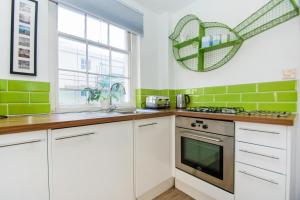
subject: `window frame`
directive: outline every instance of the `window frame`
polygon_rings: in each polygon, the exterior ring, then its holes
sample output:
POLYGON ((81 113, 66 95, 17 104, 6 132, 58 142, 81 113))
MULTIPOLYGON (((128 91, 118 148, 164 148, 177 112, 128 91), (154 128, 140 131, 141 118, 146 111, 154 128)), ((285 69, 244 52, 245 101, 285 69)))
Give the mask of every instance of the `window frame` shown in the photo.
MULTIPOLYGON (((60 3, 59 2, 58 7, 80 14, 84 16, 84 38, 73 35, 67 33, 59 32, 58 27, 59 14, 57 12, 57 41, 58 53, 59 51, 59 38, 65 39, 76 42, 83 43, 86 48, 85 52, 86 54, 85 56, 86 64, 88 64, 89 58, 89 46, 93 46, 97 48, 101 48, 109 51, 109 75, 89 72, 89 67, 87 66, 84 72, 73 70, 65 69, 61 69, 58 62, 56 73, 56 79, 57 83, 56 90, 57 88, 56 97, 56 111, 62 112, 75 111, 101 110, 106 108, 99 104, 84 104, 64 105, 60 104, 59 99, 60 92, 59 75, 59 71, 84 73, 87 77, 87 87, 89 84, 89 75, 105 76, 112 78, 122 78, 128 80, 128 85, 129 91, 126 92, 129 98, 129 102, 116 104, 119 108, 123 108, 132 107, 135 103, 133 98, 134 88, 132 74, 132 45, 133 33, 115 24, 108 22, 108 21, 76 8, 60 3), (96 42, 87 38, 87 23, 88 17, 101 21, 107 24, 107 45, 100 42, 96 42), (112 52, 120 53, 128 55, 128 76, 118 76, 112 75, 112 52), (127 50, 117 48, 110 45, 110 26, 114 26, 126 31, 127 35, 127 50)), ((57 53, 57 57, 59 61, 59 56, 57 53)), ((111 87, 111 81, 110 84, 111 87)))

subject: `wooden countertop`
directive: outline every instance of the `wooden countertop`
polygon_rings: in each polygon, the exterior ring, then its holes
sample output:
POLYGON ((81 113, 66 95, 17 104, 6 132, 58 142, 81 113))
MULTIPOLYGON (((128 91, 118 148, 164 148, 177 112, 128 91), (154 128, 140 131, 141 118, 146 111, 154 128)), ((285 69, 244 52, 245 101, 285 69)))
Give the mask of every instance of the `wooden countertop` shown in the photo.
POLYGON ((283 118, 250 116, 236 115, 213 114, 207 113, 199 113, 176 110, 160 110, 162 111, 150 112, 144 112, 133 114, 104 113, 98 112, 91 112, 69 113, 59 114, 39 115, 25 116, 9 117, 6 119, 0 119, 0 134, 8 134, 13 133, 35 131, 39 130, 56 129, 80 126, 90 125, 115 122, 135 120, 159 117, 169 116, 174 115, 178 116, 195 117, 211 119, 225 120, 236 121, 249 122, 271 124, 293 126, 295 121, 295 115, 283 118))

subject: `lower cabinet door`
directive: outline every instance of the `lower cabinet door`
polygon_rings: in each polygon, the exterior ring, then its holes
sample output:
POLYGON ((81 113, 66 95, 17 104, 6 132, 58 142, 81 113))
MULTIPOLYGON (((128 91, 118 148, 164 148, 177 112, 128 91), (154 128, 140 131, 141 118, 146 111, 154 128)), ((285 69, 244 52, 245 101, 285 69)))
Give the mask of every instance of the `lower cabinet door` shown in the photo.
POLYGON ((135 152, 136 190, 136 197, 140 197, 158 185, 172 177, 171 168, 171 117, 164 117, 162 118, 156 118, 143 120, 139 120, 135 121, 135 152))
POLYGON ((271 172, 254 167, 239 163, 236 163, 236 167, 235 194, 235 200, 285 200, 286 189, 285 188, 286 181, 286 177, 283 175, 271 172))
POLYGON ((51 162, 52 167, 51 196, 52 200, 134 200, 133 179, 133 129, 132 122, 121 122, 119 123, 113 123, 91 126, 79 127, 52 131, 52 158, 51 162))
POLYGON ((49 200, 48 181, 47 150, 47 131, 39 131, 37 132, 23 133, 6 135, 0 136, 0 200, 49 200))

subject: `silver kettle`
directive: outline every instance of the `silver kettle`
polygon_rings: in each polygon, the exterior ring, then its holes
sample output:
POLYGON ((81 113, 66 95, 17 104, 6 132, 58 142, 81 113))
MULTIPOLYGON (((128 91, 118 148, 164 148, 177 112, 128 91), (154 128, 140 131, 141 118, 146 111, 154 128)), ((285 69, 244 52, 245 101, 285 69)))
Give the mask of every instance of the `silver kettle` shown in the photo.
POLYGON ((190 99, 189 95, 183 94, 179 94, 177 95, 176 96, 176 108, 181 109, 182 109, 186 108, 189 103, 190 103, 190 99))

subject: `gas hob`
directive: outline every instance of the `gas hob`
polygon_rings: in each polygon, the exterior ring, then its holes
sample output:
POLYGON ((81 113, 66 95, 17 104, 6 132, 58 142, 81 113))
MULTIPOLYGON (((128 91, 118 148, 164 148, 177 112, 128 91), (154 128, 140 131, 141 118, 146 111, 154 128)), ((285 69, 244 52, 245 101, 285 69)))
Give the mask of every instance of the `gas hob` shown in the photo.
POLYGON ((191 112, 207 113, 226 114, 238 115, 253 116, 258 116, 275 117, 279 117, 277 118, 283 117, 287 117, 291 115, 292 114, 288 112, 264 111, 245 111, 245 109, 241 107, 233 107, 229 108, 225 107, 190 107, 185 110, 191 112))

